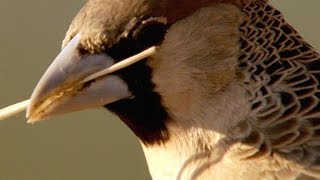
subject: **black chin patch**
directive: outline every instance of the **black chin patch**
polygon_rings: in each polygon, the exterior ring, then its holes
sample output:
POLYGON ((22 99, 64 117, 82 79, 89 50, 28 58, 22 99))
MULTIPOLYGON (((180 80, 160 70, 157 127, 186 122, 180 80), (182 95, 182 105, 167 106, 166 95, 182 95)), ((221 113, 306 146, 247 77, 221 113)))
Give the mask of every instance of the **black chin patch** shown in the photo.
POLYGON ((166 124, 169 118, 168 114, 165 109, 161 104, 161 98, 159 94, 154 91, 154 85, 151 81, 152 72, 151 68, 147 66, 145 60, 137 63, 116 73, 115 74, 122 78, 128 85, 129 89, 133 94, 135 98, 121 100, 104 106, 119 116, 122 120, 140 139, 145 145, 149 145, 160 144, 166 142, 169 138, 169 134, 167 129, 166 124))

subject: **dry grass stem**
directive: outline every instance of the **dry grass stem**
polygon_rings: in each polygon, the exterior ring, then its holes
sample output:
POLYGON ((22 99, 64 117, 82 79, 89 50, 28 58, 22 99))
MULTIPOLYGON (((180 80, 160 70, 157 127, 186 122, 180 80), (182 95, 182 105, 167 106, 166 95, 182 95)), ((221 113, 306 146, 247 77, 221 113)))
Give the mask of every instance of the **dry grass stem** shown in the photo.
POLYGON ((24 111, 26 110, 28 105, 30 101, 31 100, 27 100, 20 102, 16 104, 12 105, 0 110, 0 120, 3 120, 8 118, 14 115, 24 111))

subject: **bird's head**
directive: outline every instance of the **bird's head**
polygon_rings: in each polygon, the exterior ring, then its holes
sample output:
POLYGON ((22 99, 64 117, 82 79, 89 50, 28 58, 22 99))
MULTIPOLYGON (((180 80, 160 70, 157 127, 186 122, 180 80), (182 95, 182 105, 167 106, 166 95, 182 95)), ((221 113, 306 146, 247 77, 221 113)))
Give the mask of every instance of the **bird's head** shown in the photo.
POLYGON ((239 14, 233 6, 216 5, 213 12, 210 8, 196 11, 200 8, 216 2, 237 3, 239 1, 217 0, 202 0, 198 1, 188 0, 88 0, 74 19, 66 35, 61 52, 48 69, 35 88, 27 113, 30 123, 53 116, 70 112, 91 108, 103 106, 115 113, 124 121, 145 144, 161 143, 169 139, 170 135, 167 124, 172 122, 175 117, 198 111, 202 100, 209 98, 233 80, 236 69, 236 58, 238 50, 238 35, 237 28, 239 21, 239 14), (155 54, 128 67, 119 70, 113 73, 85 82, 83 79, 120 61, 144 50, 152 46, 157 46, 158 50, 155 54))

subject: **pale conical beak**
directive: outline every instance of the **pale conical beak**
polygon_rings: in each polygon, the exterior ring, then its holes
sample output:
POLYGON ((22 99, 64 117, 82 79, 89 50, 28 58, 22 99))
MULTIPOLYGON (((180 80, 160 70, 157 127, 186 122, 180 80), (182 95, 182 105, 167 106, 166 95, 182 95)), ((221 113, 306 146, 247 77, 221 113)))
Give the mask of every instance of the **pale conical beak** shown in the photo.
POLYGON ((99 107, 116 101, 121 99, 128 98, 132 96, 126 83, 119 77, 115 75, 106 75, 85 83, 82 80, 89 76, 114 64, 114 60, 105 54, 91 54, 83 56, 80 53, 78 49, 81 34, 78 34, 72 39, 56 58, 47 70, 37 85, 31 97, 31 101, 27 109, 27 114, 28 122, 31 123, 53 116, 66 113, 90 108, 99 107))

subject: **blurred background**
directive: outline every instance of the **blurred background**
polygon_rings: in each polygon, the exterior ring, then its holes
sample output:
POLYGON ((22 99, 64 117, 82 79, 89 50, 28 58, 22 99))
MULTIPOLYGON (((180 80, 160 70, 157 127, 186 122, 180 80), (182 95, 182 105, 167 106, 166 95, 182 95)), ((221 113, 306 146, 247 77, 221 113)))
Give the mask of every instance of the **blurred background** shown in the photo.
MULTIPOLYGON (((118 119, 103 109, 96 109, 70 114, 33 125, 27 125, 23 114, 14 117, 9 120, 0 122, 0 180, 92 180, 115 179, 148 180, 150 178, 142 151, 138 141, 130 130, 118 119)), ((16 0, 0 0, 0 80, 1 84, 0 95, 0 108, 22 100, 28 99, 35 85, 45 70, 59 51, 65 33, 73 17, 86 0, 30 0, 26 1, 16 0)), ((294 27, 300 31, 307 41, 320 51, 320 0, 274 0, 271 2, 284 13, 287 19, 294 27)))

